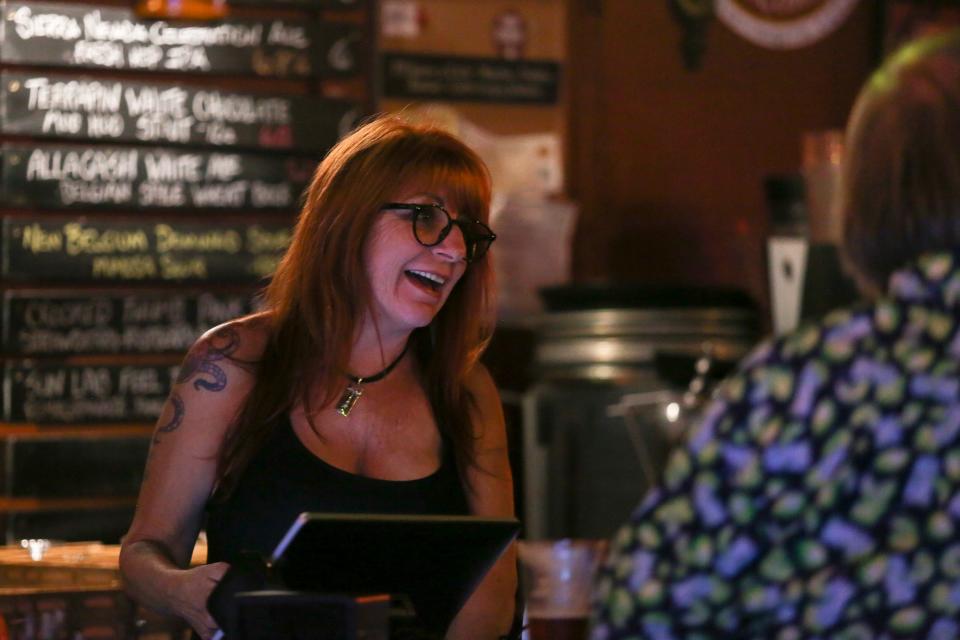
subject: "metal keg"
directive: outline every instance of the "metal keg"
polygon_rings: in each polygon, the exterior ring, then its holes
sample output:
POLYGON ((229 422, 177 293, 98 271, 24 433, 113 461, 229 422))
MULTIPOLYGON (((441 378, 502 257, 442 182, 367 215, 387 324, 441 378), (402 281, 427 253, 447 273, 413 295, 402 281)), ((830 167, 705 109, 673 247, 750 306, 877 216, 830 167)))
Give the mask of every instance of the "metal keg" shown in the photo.
POLYGON ((524 511, 528 537, 609 537, 657 480, 670 449, 680 441, 716 382, 736 365, 758 339, 758 313, 749 298, 741 292, 721 289, 622 286, 618 287, 567 287, 544 291, 547 310, 537 324, 534 357, 535 383, 524 397, 524 511))

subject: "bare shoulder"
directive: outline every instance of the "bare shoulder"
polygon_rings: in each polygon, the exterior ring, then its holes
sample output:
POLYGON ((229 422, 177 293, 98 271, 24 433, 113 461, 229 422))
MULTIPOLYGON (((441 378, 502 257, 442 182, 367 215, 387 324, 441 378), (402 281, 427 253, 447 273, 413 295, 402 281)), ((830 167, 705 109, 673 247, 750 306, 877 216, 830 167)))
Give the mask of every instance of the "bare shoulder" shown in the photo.
POLYGON ((466 386, 473 402, 475 435, 483 442, 499 442, 504 439, 504 418, 498 390, 492 376, 484 365, 477 363, 469 372, 466 379, 466 386))
POLYGON ((185 433, 212 439, 218 442, 253 386, 256 364, 263 353, 269 334, 269 321, 262 313, 233 320, 210 329, 195 342, 181 364, 172 390, 157 425, 154 443, 185 433))
POLYGON ((255 363, 263 353, 270 334, 270 323, 268 315, 264 313, 257 313, 232 320, 209 329, 199 338, 191 349, 191 353, 214 354, 234 360, 238 363, 255 363))
POLYGON ((218 392, 227 391, 232 395, 233 389, 227 389, 232 378, 235 388, 239 383, 242 387, 251 383, 256 364, 264 351, 270 324, 261 314, 233 320, 217 326, 204 333, 193 345, 181 364, 176 384, 187 385, 197 391, 218 392))

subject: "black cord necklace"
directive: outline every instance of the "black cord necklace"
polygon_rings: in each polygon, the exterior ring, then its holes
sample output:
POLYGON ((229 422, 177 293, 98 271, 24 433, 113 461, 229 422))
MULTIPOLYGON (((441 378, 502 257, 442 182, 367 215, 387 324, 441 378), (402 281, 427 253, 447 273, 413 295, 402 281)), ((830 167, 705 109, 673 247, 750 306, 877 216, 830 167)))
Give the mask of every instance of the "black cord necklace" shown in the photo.
POLYGON ((359 377, 348 373, 344 375, 352 382, 346 389, 340 399, 337 405, 337 412, 344 417, 348 416, 359 399, 363 392, 362 385, 379 381, 386 377, 396 366, 404 356, 409 345, 409 340, 398 356, 380 372, 366 377, 359 377))

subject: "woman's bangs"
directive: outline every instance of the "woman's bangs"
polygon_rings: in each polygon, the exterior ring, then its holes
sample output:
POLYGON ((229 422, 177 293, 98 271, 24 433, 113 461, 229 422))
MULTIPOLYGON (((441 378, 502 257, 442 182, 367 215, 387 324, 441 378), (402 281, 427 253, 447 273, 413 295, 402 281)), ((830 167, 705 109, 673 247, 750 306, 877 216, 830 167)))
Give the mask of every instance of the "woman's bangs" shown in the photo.
POLYGON ((407 163, 402 172, 405 184, 423 185, 424 190, 445 193, 447 198, 445 206, 457 215, 486 222, 489 214, 488 205, 490 194, 489 178, 485 168, 478 159, 475 164, 470 158, 448 150, 438 150, 434 153, 407 163))
POLYGON ((484 174, 465 166, 455 167, 438 167, 433 176, 431 181, 436 187, 445 189, 449 200, 447 204, 448 208, 457 213, 457 215, 486 222, 489 217, 489 210, 490 188, 488 178, 484 174))

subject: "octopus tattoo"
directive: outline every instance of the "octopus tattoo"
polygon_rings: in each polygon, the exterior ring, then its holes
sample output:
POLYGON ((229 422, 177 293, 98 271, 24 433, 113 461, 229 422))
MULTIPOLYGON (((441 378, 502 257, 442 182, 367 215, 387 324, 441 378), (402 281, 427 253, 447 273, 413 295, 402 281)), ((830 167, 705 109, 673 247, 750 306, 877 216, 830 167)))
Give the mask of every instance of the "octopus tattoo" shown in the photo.
MULTIPOLYGON (((227 387, 227 374, 217 363, 222 360, 230 358, 239 346, 240 339, 236 330, 230 327, 225 327, 212 334, 205 340, 193 348, 187 355, 179 370, 175 383, 179 385, 192 381, 194 389, 218 392, 227 387)), ((182 423, 185 413, 185 405, 178 391, 174 390, 169 397, 169 405, 173 413, 166 422, 157 427, 153 443, 159 442, 160 434, 175 431, 182 423)))

